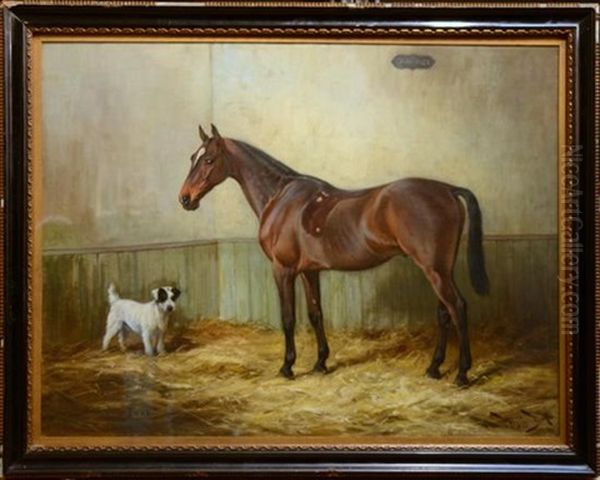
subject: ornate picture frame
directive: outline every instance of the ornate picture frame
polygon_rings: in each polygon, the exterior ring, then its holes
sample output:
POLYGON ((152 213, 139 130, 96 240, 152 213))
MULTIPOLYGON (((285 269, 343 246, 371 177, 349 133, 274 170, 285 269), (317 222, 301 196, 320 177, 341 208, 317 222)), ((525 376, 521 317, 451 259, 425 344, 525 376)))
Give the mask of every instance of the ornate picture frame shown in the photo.
MULTIPOLYGON (((4 120, 0 144, 4 160, 2 175, 3 221, 0 232, 3 243, 3 292, 0 308, 3 318, 3 390, 4 475, 8 478, 114 478, 120 476, 171 478, 189 475, 253 477, 381 476, 421 476, 443 478, 450 476, 568 476, 591 477, 597 475, 599 319, 600 195, 599 7, 593 3, 361 2, 172 2, 67 0, 28 0, 3 3, 3 74, 0 102, 4 120), (560 431, 557 440, 445 441, 417 437, 403 441, 384 436, 360 440, 335 437, 321 440, 310 437, 243 439, 224 436, 181 438, 164 436, 116 439, 88 434, 55 440, 44 435, 40 426, 43 380, 41 304, 43 295, 41 242, 38 223, 43 201, 42 119, 39 108, 42 83, 41 50, 44 42, 78 43, 144 42, 151 45, 166 41, 193 42, 339 44, 393 44, 429 42, 465 45, 555 45, 559 53, 558 112, 558 180, 555 193, 558 203, 558 326, 560 431)), ((431 68, 436 60, 428 56, 406 55, 391 62, 397 68, 431 68)), ((211 136, 221 138, 214 126, 211 136)))

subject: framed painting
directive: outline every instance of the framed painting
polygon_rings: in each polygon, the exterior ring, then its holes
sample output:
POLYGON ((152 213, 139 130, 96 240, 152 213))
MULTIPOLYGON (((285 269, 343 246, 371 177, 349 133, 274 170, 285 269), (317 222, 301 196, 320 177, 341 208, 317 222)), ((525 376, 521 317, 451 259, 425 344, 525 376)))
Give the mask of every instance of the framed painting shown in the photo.
POLYGON ((35 0, 3 3, 3 161, 4 474, 9 478, 232 476, 500 476, 591 476, 596 473, 598 354, 598 107, 597 5, 587 4, 316 2, 125 2, 35 0))

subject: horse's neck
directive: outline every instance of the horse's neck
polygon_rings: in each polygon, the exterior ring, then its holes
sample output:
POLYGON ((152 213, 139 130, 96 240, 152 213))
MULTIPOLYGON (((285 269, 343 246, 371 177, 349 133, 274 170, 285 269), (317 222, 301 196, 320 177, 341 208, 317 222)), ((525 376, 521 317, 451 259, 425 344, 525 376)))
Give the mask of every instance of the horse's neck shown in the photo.
POLYGON ((234 141, 229 141, 230 161, 230 169, 231 177, 235 179, 240 185, 245 196, 249 204, 259 219, 267 204, 281 189, 286 184, 294 177, 289 172, 285 171, 267 159, 259 158, 255 153, 234 141))

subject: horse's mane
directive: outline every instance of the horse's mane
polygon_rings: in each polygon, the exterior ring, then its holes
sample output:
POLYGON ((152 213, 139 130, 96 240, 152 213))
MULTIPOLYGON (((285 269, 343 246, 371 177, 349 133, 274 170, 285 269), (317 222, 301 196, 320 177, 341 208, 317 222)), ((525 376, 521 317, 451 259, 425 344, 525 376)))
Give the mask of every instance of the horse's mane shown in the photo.
POLYGON ((279 174, 287 176, 297 176, 300 174, 280 161, 276 159, 262 150, 247 143, 239 140, 232 139, 235 144, 251 157, 264 165, 268 165, 275 169, 279 174))

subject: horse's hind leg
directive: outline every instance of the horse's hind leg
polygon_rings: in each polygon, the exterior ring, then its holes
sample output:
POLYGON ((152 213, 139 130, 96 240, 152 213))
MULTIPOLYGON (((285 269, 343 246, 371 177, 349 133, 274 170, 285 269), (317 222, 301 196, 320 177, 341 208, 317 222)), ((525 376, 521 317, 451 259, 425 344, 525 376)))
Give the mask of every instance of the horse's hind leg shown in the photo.
POLYGON ((459 298, 459 304, 457 310, 457 314, 455 319, 453 319, 456 327, 458 338, 460 351, 459 362, 459 371, 455 381, 456 384, 460 386, 468 385, 467 371, 471 368, 472 361, 470 349, 470 344, 468 334, 466 311, 467 307, 466 303, 457 291, 459 298))
POLYGON ((318 358, 313 369, 314 371, 327 373, 326 361, 329 355, 329 349, 324 329, 320 295, 320 289, 319 272, 309 271, 301 273, 306 297, 308 314, 311 324, 314 329, 318 345, 318 358))
POLYGON ((440 301, 438 307, 437 314, 439 331, 438 340, 431 363, 426 372, 430 378, 439 379, 441 376, 439 369, 445 358, 448 330, 451 319, 447 309, 443 302, 440 301))
POLYGON ((456 329, 459 343, 459 370, 455 382, 458 386, 463 386, 468 384, 467 372, 471 366, 471 355, 467 327, 466 308, 466 304, 460 293, 454 283, 451 274, 441 274, 432 268, 423 268, 424 272, 434 289, 440 300, 445 306, 452 321, 456 329))

